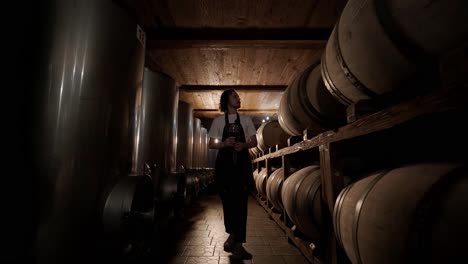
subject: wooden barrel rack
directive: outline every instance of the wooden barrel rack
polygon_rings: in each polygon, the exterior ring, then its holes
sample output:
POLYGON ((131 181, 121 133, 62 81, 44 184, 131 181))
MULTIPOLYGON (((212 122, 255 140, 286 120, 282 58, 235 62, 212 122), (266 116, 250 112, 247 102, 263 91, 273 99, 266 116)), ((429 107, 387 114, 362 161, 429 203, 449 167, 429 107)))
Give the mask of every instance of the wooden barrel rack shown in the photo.
POLYGON ((462 127, 468 111, 467 101, 468 85, 466 81, 455 83, 448 83, 439 89, 418 97, 404 101, 394 105, 379 108, 369 107, 368 102, 359 102, 349 106, 348 111, 352 116, 348 118, 348 124, 333 130, 326 131, 318 135, 304 131, 303 136, 294 136, 289 139, 288 146, 282 148, 276 146, 258 154, 252 161, 253 169, 259 171, 263 168, 267 168, 267 178, 272 174, 272 168, 282 167, 286 178, 291 174, 290 169, 299 162, 305 162, 302 167, 315 163, 320 165, 321 193, 323 213, 322 217, 325 224, 325 237, 320 241, 310 241, 299 234, 285 212, 273 207, 269 200, 257 193, 253 194, 259 203, 284 232, 290 242, 294 244, 311 263, 323 264, 327 263, 351 263, 345 252, 337 241, 333 228, 333 212, 336 200, 341 190, 364 174, 380 169, 421 161, 454 161, 468 164, 466 154, 468 147, 468 129, 462 127))

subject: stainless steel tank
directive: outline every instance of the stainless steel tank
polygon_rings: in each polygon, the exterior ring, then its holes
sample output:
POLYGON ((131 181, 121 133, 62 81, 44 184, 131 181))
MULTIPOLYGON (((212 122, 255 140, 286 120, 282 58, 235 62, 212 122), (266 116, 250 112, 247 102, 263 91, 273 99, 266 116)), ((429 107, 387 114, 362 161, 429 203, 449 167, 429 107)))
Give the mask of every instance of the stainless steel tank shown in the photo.
POLYGON ((193 107, 188 103, 183 101, 179 101, 178 108, 178 118, 177 141, 177 161, 176 166, 178 170, 183 166, 185 168, 192 168, 193 137, 193 107))
POLYGON ((207 165, 208 149, 208 141, 207 129, 203 127, 201 127, 200 132, 200 167, 202 168, 206 168, 208 164, 207 165))
POLYGON ((80 1, 56 0, 43 3, 43 16, 48 19, 42 26, 47 29, 37 42, 42 49, 38 56, 40 60, 31 113, 34 121, 32 136, 34 177, 36 181, 34 199, 37 216, 34 233, 34 253, 37 263, 83 263, 100 255, 100 237, 102 229, 101 217, 104 201, 115 183, 128 175, 132 169, 132 154, 138 141, 135 135, 136 124, 137 92, 141 87, 144 63, 144 43, 137 24, 130 19, 125 12, 110 1, 84 0, 80 1))
POLYGON ((201 120, 198 118, 194 118, 193 135, 194 144, 193 142, 192 169, 197 169, 201 168, 201 140, 201 120))
POLYGON ((143 82, 142 99, 141 118, 140 125, 138 153, 135 159, 137 171, 144 171, 147 165, 153 170, 155 164, 162 173, 176 172, 176 154, 177 122, 177 111, 179 92, 174 80, 169 76, 159 72, 155 72, 145 67, 143 82))
POLYGON ((178 111, 177 113, 179 92, 174 80, 168 75, 145 68, 143 82, 141 116, 139 124, 139 141, 137 158, 135 156, 136 166, 136 173, 146 172, 152 176, 154 185, 155 197, 156 216, 155 220, 158 230, 165 230, 168 216, 172 214, 174 198, 177 192, 176 156, 177 122, 178 111))

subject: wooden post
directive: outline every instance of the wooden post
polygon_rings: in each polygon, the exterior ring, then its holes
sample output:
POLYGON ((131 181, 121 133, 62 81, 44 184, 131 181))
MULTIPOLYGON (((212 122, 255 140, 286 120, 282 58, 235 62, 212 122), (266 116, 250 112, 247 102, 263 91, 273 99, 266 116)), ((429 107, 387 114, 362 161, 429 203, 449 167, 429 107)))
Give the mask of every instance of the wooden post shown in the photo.
POLYGON ((339 174, 342 174, 337 165, 336 159, 336 146, 329 142, 319 145, 320 157, 321 174, 322 194, 322 198, 328 208, 329 214, 332 215, 335 201, 339 193, 344 186, 343 177, 339 174))
MULTIPOLYGON (((268 179, 271 174, 272 160, 271 160, 267 158, 268 159, 265 159, 266 170, 265 185, 268 180, 268 179)), ((262 197, 265 198, 265 203, 268 209, 269 207, 269 203, 267 197, 262 197)))
MULTIPOLYGON (((284 180, 286 180, 290 175, 290 161, 288 157, 286 156, 282 156, 282 165, 284 172, 284 180)), ((290 225, 288 217, 285 209, 283 209, 283 219, 282 219, 285 225, 289 227, 290 225)))
POLYGON ((280 157, 282 158, 282 165, 284 172, 284 181, 290 174, 290 162, 288 157, 284 156, 280 157))
POLYGON ((320 156, 321 174, 323 216, 324 218, 326 234, 326 248, 327 248, 325 257, 326 259, 325 263, 335 264, 340 263, 341 255, 342 253, 334 234, 333 225, 333 211, 336 199, 339 193, 344 186, 343 178, 341 174, 341 170, 338 166, 337 161, 337 149, 336 144, 326 142, 326 143, 319 145, 320 156))

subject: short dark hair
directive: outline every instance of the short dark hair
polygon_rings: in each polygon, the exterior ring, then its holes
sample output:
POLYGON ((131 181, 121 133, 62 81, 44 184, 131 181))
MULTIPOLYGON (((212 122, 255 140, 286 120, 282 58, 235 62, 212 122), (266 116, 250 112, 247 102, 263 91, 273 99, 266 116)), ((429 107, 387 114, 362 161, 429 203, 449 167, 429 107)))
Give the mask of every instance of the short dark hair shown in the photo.
POLYGON ((228 100, 229 102, 229 97, 232 93, 236 91, 233 89, 228 89, 223 92, 220 98, 220 100, 219 107, 220 111, 225 112, 228 110, 227 108, 228 100))

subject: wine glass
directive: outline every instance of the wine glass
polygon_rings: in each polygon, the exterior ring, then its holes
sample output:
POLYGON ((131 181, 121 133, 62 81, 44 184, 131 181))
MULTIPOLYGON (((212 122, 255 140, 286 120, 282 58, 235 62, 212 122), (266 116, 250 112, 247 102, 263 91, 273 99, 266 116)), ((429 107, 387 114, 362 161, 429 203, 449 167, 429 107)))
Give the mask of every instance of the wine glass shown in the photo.
POLYGON ((237 143, 238 140, 239 142, 239 127, 237 123, 230 123, 228 129, 228 137, 234 137, 237 143))

